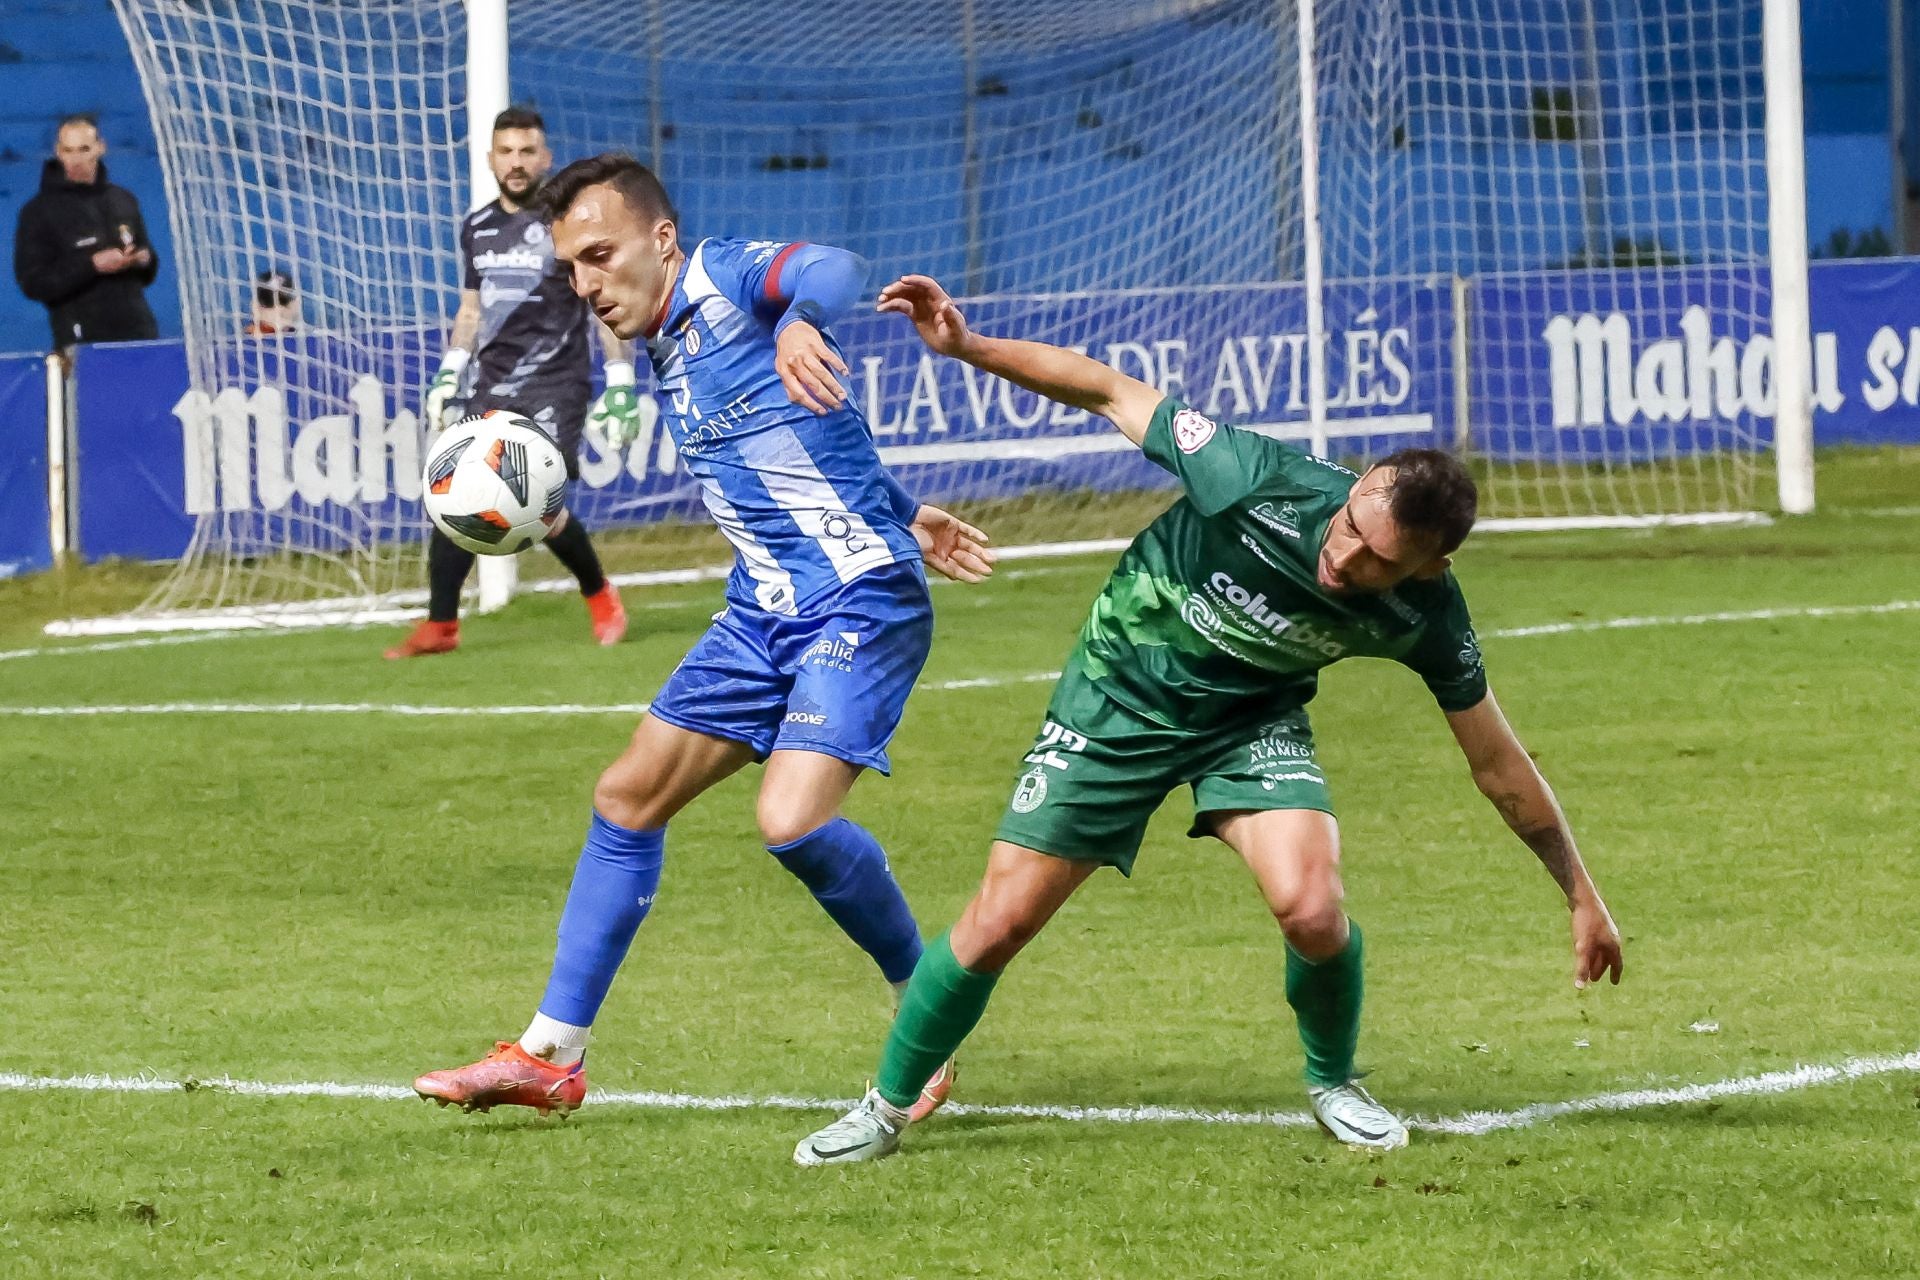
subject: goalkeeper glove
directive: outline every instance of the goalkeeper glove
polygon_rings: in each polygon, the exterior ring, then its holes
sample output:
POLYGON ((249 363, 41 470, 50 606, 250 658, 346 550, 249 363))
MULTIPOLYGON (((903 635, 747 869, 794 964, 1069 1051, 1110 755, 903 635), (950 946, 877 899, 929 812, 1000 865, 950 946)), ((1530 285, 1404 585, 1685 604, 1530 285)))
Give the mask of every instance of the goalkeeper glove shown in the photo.
POLYGON ((638 437, 641 427, 639 402, 635 389, 635 374, 633 364, 623 361, 608 361, 605 366, 606 388, 595 403, 588 416, 588 425, 596 429, 609 445, 615 448, 624 448, 638 437))
POLYGON ((446 419, 451 403, 457 396, 463 374, 471 358, 471 352, 454 346, 445 353, 439 369, 426 390, 422 404, 422 415, 430 432, 439 433, 449 424, 446 419))

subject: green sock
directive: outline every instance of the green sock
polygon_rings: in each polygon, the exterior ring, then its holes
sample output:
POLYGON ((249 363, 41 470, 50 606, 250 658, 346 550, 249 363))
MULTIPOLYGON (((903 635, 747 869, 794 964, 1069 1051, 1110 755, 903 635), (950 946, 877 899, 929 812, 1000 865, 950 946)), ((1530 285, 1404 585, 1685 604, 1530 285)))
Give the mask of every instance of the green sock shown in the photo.
POLYGON ((1352 1080, 1363 993, 1362 964, 1363 952, 1362 935, 1358 925, 1349 920, 1350 938, 1344 951, 1320 961, 1310 961, 1287 946, 1285 995, 1295 1014, 1306 1063, 1304 1075, 1310 1087, 1334 1087, 1352 1080))
POLYGON ((912 1106, 926 1082, 938 1071, 979 1021, 999 975, 972 972, 958 963, 945 933, 926 948, 901 999, 877 1072, 876 1088, 887 1101, 902 1109, 912 1106))

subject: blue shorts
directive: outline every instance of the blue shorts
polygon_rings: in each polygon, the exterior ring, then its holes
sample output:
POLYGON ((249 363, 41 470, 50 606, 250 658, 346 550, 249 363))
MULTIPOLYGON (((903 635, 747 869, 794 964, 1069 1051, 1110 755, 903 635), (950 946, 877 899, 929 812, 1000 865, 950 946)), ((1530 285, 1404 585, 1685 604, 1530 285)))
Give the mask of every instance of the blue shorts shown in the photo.
POLYGON ((884 774, 890 770, 886 749, 931 648, 933 611, 920 563, 908 562, 872 570, 794 615, 777 614, 733 599, 684 658, 651 705, 650 713, 664 722, 692 732, 747 744, 762 760, 774 750, 795 749, 820 752, 884 774))

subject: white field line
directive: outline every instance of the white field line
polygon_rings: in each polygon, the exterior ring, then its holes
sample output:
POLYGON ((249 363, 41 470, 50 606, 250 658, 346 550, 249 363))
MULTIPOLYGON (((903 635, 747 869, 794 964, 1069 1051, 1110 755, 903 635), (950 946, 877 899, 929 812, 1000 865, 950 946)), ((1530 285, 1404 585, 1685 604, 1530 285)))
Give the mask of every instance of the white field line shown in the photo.
MULTIPOLYGON (((1411 1129, 1463 1137, 1526 1128, 1567 1116, 1621 1113, 1735 1097, 1775 1095, 1890 1074, 1920 1072, 1920 1051, 1901 1055, 1854 1058, 1832 1065, 1813 1065, 1705 1083, 1618 1091, 1559 1102, 1544 1102, 1506 1111, 1473 1111, 1445 1117, 1408 1117, 1411 1129)), ((267 1082, 219 1078, 169 1079, 157 1077, 96 1075, 48 1077, 0 1071, 0 1091, 33 1092, 170 1093, 202 1089, 250 1097, 315 1097, 385 1101, 413 1099, 413 1090, 399 1085, 323 1082, 267 1082)), ((1172 1106, 1086 1106, 950 1103, 943 1115, 1030 1118, 1079 1123, 1189 1123, 1238 1126, 1309 1127, 1315 1120, 1306 1112, 1217 1110, 1172 1106)), ((848 1110, 856 1100, 774 1095, 707 1096, 675 1092, 595 1090, 587 1098, 596 1105, 691 1111, 761 1110, 831 1112, 848 1110)))
MULTIPOLYGON (((359 598, 293 602, 266 606, 246 606, 57 620, 46 624, 45 634, 58 637, 88 637, 182 631, 189 632, 352 626, 402 621, 418 616, 428 593, 415 588, 359 598)), ((1649 529, 1658 527, 1771 524, 1771 517, 1756 511, 1664 516, 1489 518, 1475 525, 1479 532, 1523 532, 1615 529, 1649 529)), ((1065 558, 1118 552, 1130 544, 1131 538, 1104 538, 997 547, 1000 561, 1065 558)), ((641 571, 608 576, 619 587, 645 587, 723 580, 733 571, 730 563, 667 570, 641 571)), ((570 577, 556 576, 522 582, 520 591, 561 592, 575 587, 570 577)), ((1116 435, 1117 448, 1130 447, 1116 435)))
POLYGON ((1888 614, 1920 610, 1920 600, 1909 599, 1872 604, 1827 606, 1795 606, 1681 615, 1624 617, 1596 620, 1585 620, 1492 630, 1481 633, 1482 638, 1507 639, 1652 627, 1704 625, 1708 624, 1888 614))
MULTIPOLYGON (((304 703, 172 702, 151 704, 108 704, 69 706, 0 706, 0 717, 65 717, 184 714, 388 714, 414 717, 644 714, 648 703, 574 704, 539 704, 483 706, 349 702, 304 703)), ((1868 605, 1802 606, 1684 615, 1646 616, 1574 621, 1485 631, 1482 639, 1515 639, 1657 627, 1894 614, 1920 611, 1920 600, 1899 600, 1868 605)), ((920 690, 947 691, 1008 687, 1054 681, 1060 671, 1039 672, 922 682, 920 690)), ((51 648, 44 653, 67 653, 184 642, 186 637, 107 642, 101 645, 51 648)), ((14 651, 0 656, 32 656, 34 651, 14 651)))
POLYGON ((43 646, 0 651, 0 661, 6 661, 51 656, 60 656, 179 645, 255 633, 226 630, 105 641, 69 646, 43 646))
POLYGON ((385 714, 414 717, 478 716, 554 716, 646 713, 649 703, 581 704, 544 704, 477 706, 349 702, 333 703, 267 703, 171 702, 150 704, 108 704, 73 706, 0 707, 0 716, 47 717, 196 714, 231 715, 262 714, 385 714))

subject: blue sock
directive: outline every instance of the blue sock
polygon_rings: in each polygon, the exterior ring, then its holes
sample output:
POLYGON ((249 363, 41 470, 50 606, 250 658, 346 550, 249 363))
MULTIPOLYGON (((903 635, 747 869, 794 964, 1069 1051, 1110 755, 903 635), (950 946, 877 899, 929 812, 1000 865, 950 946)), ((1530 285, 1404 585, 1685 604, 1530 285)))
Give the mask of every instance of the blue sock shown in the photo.
POLYGON ((873 958, 889 983, 898 983, 910 978, 923 949, 917 925, 876 839, 868 831, 844 817, 839 817, 799 839, 780 846, 770 846, 768 851, 809 888, 818 902, 849 937, 873 958))
POLYGON ((613 979, 653 901, 661 875, 665 829, 635 830, 614 825, 595 811, 559 924, 558 941, 550 979, 538 1012, 560 1022, 583 1027, 592 1025, 613 979))

